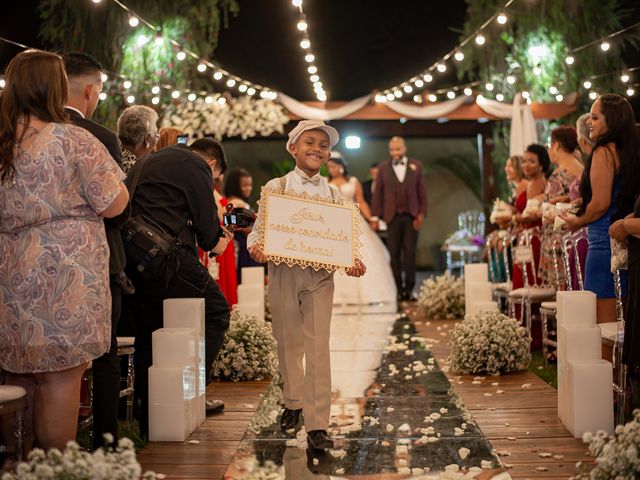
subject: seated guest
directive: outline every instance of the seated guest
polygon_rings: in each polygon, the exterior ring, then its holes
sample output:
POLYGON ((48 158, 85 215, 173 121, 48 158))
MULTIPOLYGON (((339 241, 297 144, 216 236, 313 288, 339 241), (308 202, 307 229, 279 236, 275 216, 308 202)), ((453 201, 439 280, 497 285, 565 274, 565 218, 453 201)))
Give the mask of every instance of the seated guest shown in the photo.
POLYGON ((137 160, 153 151, 158 141, 159 136, 157 127, 158 115, 152 108, 141 105, 135 105, 125 109, 118 119, 117 126, 117 134, 121 143, 122 151, 123 170, 127 173, 137 160))
MULTIPOLYGON (((57 448, 62 451, 76 437, 82 375, 91 361, 101 356, 109 349, 111 341, 111 298, 109 288, 109 253, 103 219, 118 216, 127 206, 128 193, 122 181, 123 173, 101 142, 86 130, 70 124, 65 108, 68 98, 68 84, 62 60, 58 55, 38 50, 27 50, 14 57, 6 70, 5 87, 0 98, 0 368, 5 374, 7 384, 23 386, 27 391, 29 406, 25 418, 28 449, 33 439, 43 449, 57 448)), ((100 93, 95 86, 92 95, 100 93)))

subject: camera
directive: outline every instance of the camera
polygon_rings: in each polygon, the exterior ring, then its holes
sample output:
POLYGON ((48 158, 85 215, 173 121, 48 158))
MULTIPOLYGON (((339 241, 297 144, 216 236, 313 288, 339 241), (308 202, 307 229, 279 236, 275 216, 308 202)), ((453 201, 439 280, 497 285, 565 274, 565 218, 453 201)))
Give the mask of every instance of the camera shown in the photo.
POLYGON ((242 228, 246 228, 250 227, 254 224, 256 216, 252 210, 240 207, 235 207, 230 202, 226 207, 226 212, 223 216, 223 222, 225 227, 242 228))

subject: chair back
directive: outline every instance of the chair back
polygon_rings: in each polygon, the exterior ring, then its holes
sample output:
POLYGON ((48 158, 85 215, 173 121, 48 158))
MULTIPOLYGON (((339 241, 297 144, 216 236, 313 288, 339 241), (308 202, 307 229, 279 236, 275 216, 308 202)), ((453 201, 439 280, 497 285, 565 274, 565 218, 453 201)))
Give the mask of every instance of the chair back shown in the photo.
POLYGON ((562 237, 562 254, 566 277, 566 286, 567 290, 584 290, 583 266, 585 262, 588 248, 588 237, 586 228, 582 228, 576 231, 568 233, 562 237))
POLYGON ((522 270, 524 287, 531 287, 540 285, 539 267, 535 261, 535 248, 540 249, 541 232, 539 227, 524 229, 518 236, 516 248, 514 249, 513 256, 514 265, 519 265, 522 270))
POLYGON ((458 215, 458 230, 465 230, 475 236, 484 236, 486 218, 483 212, 472 210, 468 211, 462 212, 458 215))

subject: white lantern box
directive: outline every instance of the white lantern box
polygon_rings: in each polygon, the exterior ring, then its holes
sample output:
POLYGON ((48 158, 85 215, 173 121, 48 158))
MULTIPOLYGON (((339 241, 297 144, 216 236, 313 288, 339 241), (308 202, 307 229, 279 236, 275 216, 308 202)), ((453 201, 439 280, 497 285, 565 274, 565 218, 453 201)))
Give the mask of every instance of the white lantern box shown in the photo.
POLYGON ((242 285, 258 285, 264 287, 265 277, 265 271, 264 267, 261 266, 257 267, 243 267, 241 271, 242 285))
POLYGON ((155 365, 149 368, 149 438, 153 441, 184 441, 196 426, 197 416, 197 404, 195 396, 196 382, 196 372, 192 366, 184 367, 159 367, 155 365))
POLYGON ((152 337, 152 345, 153 365, 159 367, 185 367, 189 366, 195 370, 198 363, 196 355, 196 342, 194 328, 162 328, 153 332, 152 337))

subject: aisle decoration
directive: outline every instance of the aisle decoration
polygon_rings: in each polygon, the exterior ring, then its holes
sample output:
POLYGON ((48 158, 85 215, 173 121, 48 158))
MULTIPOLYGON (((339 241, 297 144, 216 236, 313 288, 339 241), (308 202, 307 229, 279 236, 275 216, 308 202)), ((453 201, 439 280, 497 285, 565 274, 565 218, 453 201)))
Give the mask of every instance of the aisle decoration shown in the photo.
POLYGON ((254 316, 242 315, 235 309, 231 315, 230 326, 225 334, 224 343, 213 366, 213 375, 221 379, 236 381, 257 380, 262 380, 266 377, 274 375, 277 370, 277 359, 276 342, 272 335, 270 324, 259 320, 254 316))
POLYGON ((243 96, 226 101, 224 97, 219 97, 217 101, 212 101, 208 103, 206 99, 199 98, 194 101, 172 104, 165 110, 161 126, 178 128, 191 136, 213 135, 216 139, 220 140, 224 137, 240 136, 243 140, 257 136, 268 136, 274 133, 284 134, 284 124, 290 121, 282 106, 268 99, 257 99, 247 96, 243 96))
MULTIPOLYGON (((154 472, 145 472, 141 478, 142 470, 137 460, 133 442, 127 438, 120 438, 116 448, 99 449, 94 452, 89 452, 83 449, 75 442, 68 442, 64 451, 53 448, 46 452, 41 449, 36 448, 30 451, 26 462, 18 463, 14 473, 9 472, 2 475, 2 480, 39 480, 44 479, 61 480, 65 479, 118 480, 152 480, 157 478, 154 472)), ((113 445, 113 437, 109 434, 105 434, 106 444, 113 445)))
POLYGON ((447 271, 445 274, 434 278, 429 278, 424 281, 421 286, 418 301, 418 306, 427 318, 432 319, 459 319, 464 317, 464 284, 462 278, 456 278, 447 271))
POLYGON ((529 349, 530 339, 526 334, 526 330, 517 321, 497 312, 483 312, 472 316, 468 316, 453 329, 449 344, 451 349, 448 361, 453 371, 463 374, 474 374, 485 373, 493 375, 526 369, 531 359, 531 355, 529 349))
POLYGON ((615 435, 611 437, 601 430, 595 434, 587 433, 583 435, 583 441, 589 444, 589 452, 591 457, 595 458, 596 466, 591 470, 590 465, 585 465, 580 462, 576 465, 581 472, 575 479, 607 480, 612 479, 629 480, 636 479, 640 470, 640 408, 633 411, 633 419, 624 425, 618 425, 615 430, 615 435))

